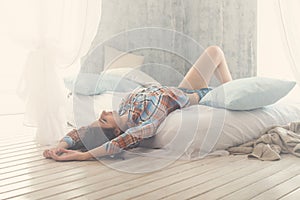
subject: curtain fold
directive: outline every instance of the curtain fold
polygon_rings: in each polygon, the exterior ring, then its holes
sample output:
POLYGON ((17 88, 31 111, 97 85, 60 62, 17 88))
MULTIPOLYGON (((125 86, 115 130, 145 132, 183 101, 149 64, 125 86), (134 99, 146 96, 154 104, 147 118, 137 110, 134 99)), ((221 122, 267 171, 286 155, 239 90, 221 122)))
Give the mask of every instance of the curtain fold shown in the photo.
POLYGON ((18 93, 25 101, 25 125, 37 126, 36 138, 39 143, 45 145, 50 145, 55 143, 66 133, 66 119, 65 115, 66 99, 66 95, 61 75, 62 69, 70 68, 74 68, 82 56, 87 52, 96 33, 101 16, 101 0, 47 0, 39 1, 35 0, 32 5, 34 5, 36 10, 35 25, 36 23, 36 34, 21 36, 19 34, 17 40, 26 48, 30 49, 20 82, 18 89, 18 93))
POLYGON ((299 85, 300 81, 300 27, 300 23, 296 20, 300 18, 300 1, 298 0, 278 0, 277 3, 278 12, 280 25, 284 44, 285 48, 285 52, 287 56, 290 63, 290 70, 292 70, 294 76, 298 83, 299 85))

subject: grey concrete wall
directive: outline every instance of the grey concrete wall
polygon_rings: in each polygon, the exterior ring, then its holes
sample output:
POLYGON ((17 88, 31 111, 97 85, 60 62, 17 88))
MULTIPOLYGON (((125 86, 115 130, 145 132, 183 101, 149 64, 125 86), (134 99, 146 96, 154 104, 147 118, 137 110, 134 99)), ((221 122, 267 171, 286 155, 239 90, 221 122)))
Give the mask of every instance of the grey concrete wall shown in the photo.
POLYGON ((108 45, 124 51, 129 51, 138 54, 144 55, 146 65, 142 69, 164 84, 171 85, 176 85, 183 76, 202 52, 205 47, 212 45, 217 45, 223 48, 229 66, 234 78, 247 77, 256 75, 256 12, 257 14, 256 0, 102 0, 102 17, 99 25, 98 32, 92 44, 92 48, 88 54, 82 60, 82 71, 89 72, 100 72, 103 68, 103 45, 108 45), (156 29, 145 29, 145 27, 156 27, 156 29))

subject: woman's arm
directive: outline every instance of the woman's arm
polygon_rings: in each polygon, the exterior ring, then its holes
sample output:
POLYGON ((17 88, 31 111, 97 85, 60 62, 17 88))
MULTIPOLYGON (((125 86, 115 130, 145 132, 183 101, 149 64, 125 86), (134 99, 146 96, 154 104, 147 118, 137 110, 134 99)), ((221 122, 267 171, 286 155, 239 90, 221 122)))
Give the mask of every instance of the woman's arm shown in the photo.
POLYGON ((86 152, 81 152, 69 150, 62 149, 58 152, 64 154, 59 155, 52 153, 51 156, 54 160, 62 161, 73 160, 88 160, 94 157, 101 157, 115 154, 119 153, 124 149, 130 148, 136 144, 144 138, 148 138, 154 135, 160 123, 160 120, 149 120, 144 122, 139 126, 128 129, 126 132, 112 140, 100 146, 86 152))
POLYGON ((62 154, 63 155, 58 155, 52 151, 50 152, 49 153, 50 157, 55 160, 60 161, 64 161, 77 160, 81 161, 84 160, 88 160, 93 159, 96 157, 100 157, 104 156, 109 155, 106 151, 104 146, 103 145, 87 152, 81 152, 73 150, 62 149, 58 149, 58 152, 62 154))
POLYGON ((53 148, 47 149, 43 152, 43 156, 46 158, 51 158, 50 152, 54 152, 52 153, 56 154, 58 153, 60 149, 64 149, 68 148, 68 144, 64 141, 60 141, 57 145, 57 146, 53 148))
POLYGON ((54 155, 59 154, 61 154, 60 149, 85 149, 85 148, 82 142, 82 138, 88 133, 88 128, 90 127, 94 127, 98 125, 98 121, 97 121, 95 122, 94 122, 88 126, 85 126, 78 129, 74 129, 66 134, 60 141, 57 145, 56 147, 48 149, 43 152, 43 156, 46 158, 50 158, 52 157, 50 153, 51 152, 53 152, 54 155))

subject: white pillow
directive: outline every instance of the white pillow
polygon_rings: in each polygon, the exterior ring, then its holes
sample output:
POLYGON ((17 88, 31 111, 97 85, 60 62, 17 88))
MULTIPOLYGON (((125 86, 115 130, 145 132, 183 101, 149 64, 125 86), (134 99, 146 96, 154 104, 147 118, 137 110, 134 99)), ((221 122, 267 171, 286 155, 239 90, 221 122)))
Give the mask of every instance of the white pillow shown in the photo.
POLYGON ((299 104, 276 104, 265 108, 248 111, 233 111, 199 105, 191 106, 190 107, 172 112, 158 129, 155 137, 145 139, 140 142, 140 147, 155 148, 163 148, 167 151, 177 151, 183 150, 183 145, 187 146, 185 154, 186 158, 191 159, 195 159, 200 158, 207 153, 218 150, 224 150, 230 147, 242 144, 258 137, 270 126, 279 125, 285 125, 290 122, 299 121, 300 117, 300 109, 299 104))
MULTIPOLYGON (((169 114, 162 124, 159 127, 155 136, 141 141, 140 147, 155 148, 162 148, 167 151, 181 151, 183 147, 187 147, 186 154, 190 159, 197 158, 204 153, 219 150, 223 150, 229 147, 242 144, 258 137, 263 132, 265 128, 275 125, 284 125, 290 122, 300 120, 300 104, 278 104, 259 109, 248 111, 232 111, 199 105, 194 105, 183 109, 179 109, 169 114)), ((128 93, 110 93, 108 92, 94 97, 88 96, 74 95, 73 104, 69 104, 70 113, 68 117, 68 121, 77 126, 88 125, 97 118, 99 113, 103 110, 117 110, 122 98, 128 93)))
POLYGON ((157 81, 149 75, 139 69, 131 68, 124 67, 124 68, 109 69, 105 71, 102 72, 102 74, 108 74, 114 76, 122 77, 137 83, 141 85, 145 85, 151 83, 158 83, 158 81, 157 81))
POLYGON ((273 104, 283 97, 289 93, 291 89, 295 86, 296 82, 292 81, 287 81, 269 78, 257 77, 247 78, 239 79, 226 83, 214 89, 207 94, 200 102, 200 104, 205 105, 233 110, 250 110, 273 104))
POLYGON ((124 52, 108 46, 105 46, 105 60, 104 69, 124 68, 125 67, 136 67, 142 65, 144 61, 144 56, 137 55, 130 53, 124 52))
POLYGON ((71 91, 78 94, 85 95, 95 95, 103 93, 107 91, 122 92, 130 92, 139 86, 151 83, 156 83, 158 82, 145 73, 137 69, 129 68, 120 68, 118 69, 112 69, 104 71, 100 74, 90 73, 80 73, 76 76, 66 77, 64 80, 65 86, 71 91))

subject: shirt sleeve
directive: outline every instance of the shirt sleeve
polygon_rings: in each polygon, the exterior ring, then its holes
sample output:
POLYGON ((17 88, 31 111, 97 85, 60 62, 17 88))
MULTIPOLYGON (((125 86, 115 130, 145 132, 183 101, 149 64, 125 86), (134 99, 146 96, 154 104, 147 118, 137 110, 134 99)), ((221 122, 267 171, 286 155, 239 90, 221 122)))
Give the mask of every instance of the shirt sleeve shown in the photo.
POLYGON ((86 151, 86 149, 82 141, 83 138, 87 135, 89 127, 87 126, 85 126, 80 128, 77 130, 78 129, 74 129, 65 135, 60 141, 63 141, 67 143, 68 145, 68 149, 70 149, 86 151))
POLYGON ((188 107, 190 104, 189 98, 187 96, 183 91, 178 89, 179 88, 171 87, 170 88, 171 92, 170 96, 177 102, 180 107, 181 108, 188 107))
MULTIPOLYGON (((73 130, 66 134, 60 141, 63 141, 67 143, 68 144, 68 148, 75 149, 75 147, 79 148, 83 147, 81 140, 80 135, 78 131, 79 130, 74 129, 73 130)), ((82 130, 86 128, 84 127, 80 128, 82 129, 78 129, 82 131, 79 132, 83 132, 82 130)))
POLYGON ((161 120, 155 119, 151 119, 144 122, 140 125, 135 127, 130 128, 125 132, 112 140, 102 145, 104 146, 107 153, 110 154, 120 153, 123 149, 127 149, 134 146, 139 143, 142 139, 151 137, 155 135, 157 129, 161 122, 161 120))

